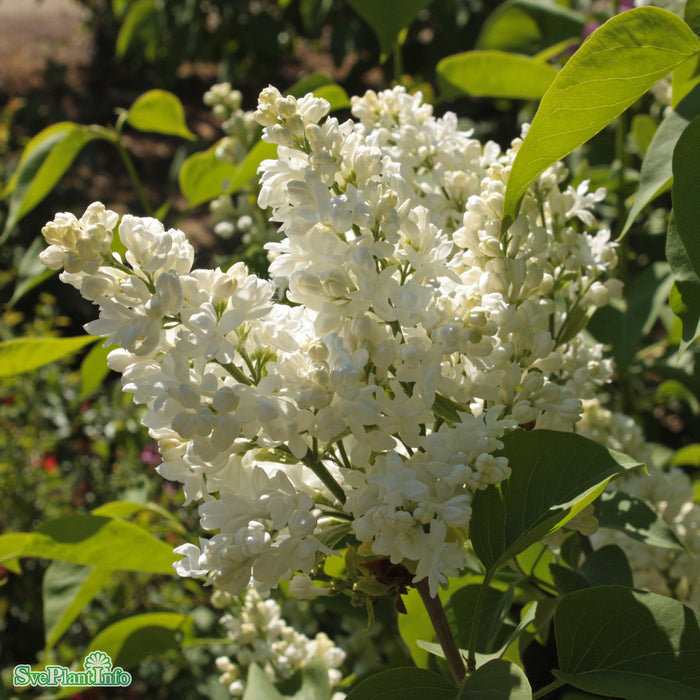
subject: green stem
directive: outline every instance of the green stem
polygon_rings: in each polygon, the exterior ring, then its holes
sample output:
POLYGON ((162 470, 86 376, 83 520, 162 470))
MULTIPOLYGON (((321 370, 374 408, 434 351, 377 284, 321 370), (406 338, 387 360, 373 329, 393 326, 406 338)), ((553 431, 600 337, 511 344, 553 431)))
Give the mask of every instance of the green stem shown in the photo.
POLYGON ((476 604, 469 638, 467 664, 468 670, 472 673, 476 668, 476 647, 481 614, 487 596, 491 578, 492 578, 494 571, 490 569, 486 572, 479 592, 476 604))
POLYGON ((346 502, 346 497, 343 489, 340 484, 336 481, 320 460, 315 459, 311 451, 307 451, 306 455, 302 460, 304 464, 310 468, 314 473, 331 492, 342 505, 346 502))
POLYGON ((415 585, 427 611, 446 660, 457 686, 461 686, 466 673, 462 656, 458 648, 450 627, 441 602, 439 596, 431 597, 428 581, 425 577, 415 585))
POLYGON ((143 186, 136 170, 132 159, 129 153, 122 143, 122 130, 127 118, 127 112, 123 112, 116 121, 116 138, 115 143, 117 150, 135 189, 142 207, 148 216, 154 216, 154 211, 147 199, 143 186))
POLYGON ((543 698, 550 693, 566 684, 564 680, 557 679, 545 687, 533 693, 533 700, 538 700, 539 698, 543 698))

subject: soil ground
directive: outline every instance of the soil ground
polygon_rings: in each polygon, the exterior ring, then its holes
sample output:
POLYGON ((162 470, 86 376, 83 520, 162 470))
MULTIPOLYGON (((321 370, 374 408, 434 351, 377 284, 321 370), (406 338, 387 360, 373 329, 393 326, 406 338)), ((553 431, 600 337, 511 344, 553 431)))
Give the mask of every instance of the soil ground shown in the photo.
POLYGON ((0 93, 10 97, 21 96, 44 86, 48 67, 51 63, 63 65, 67 70, 67 80, 75 86, 80 79, 80 69, 90 63, 92 51, 92 40, 83 23, 87 12, 73 0, 0 0, 0 93))

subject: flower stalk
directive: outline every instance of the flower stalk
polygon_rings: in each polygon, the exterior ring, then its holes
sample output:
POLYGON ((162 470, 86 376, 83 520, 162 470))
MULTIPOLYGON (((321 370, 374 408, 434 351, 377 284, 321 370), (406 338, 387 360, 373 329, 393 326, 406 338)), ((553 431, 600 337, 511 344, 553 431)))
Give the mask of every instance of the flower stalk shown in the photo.
POLYGON ((458 648, 441 602, 439 596, 431 596, 427 579, 421 579, 416 586, 430 619, 450 670, 457 686, 461 686, 466 674, 465 667, 461 652, 458 648))

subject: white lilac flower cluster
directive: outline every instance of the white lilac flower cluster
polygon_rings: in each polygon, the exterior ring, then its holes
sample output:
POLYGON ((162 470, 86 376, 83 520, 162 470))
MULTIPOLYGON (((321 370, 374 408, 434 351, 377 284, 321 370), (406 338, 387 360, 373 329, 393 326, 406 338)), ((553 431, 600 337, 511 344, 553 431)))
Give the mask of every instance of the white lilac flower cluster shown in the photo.
POLYGON ((520 426, 572 431, 586 399, 608 380, 612 370, 599 345, 586 344, 580 331, 591 311, 621 291, 617 281, 604 279, 618 258, 608 230, 586 231, 595 224, 591 209, 604 193, 561 185, 567 173, 560 163, 544 171, 524 198, 519 215, 503 235, 501 215, 506 183, 520 138, 504 153, 494 142, 483 145, 459 128, 455 114, 434 117, 430 106, 399 88, 352 99, 355 122, 327 118, 329 103, 309 95, 296 101, 269 87, 262 92, 256 114, 266 140, 278 144, 278 158, 262 162, 259 206, 270 209, 285 238, 269 245, 272 282, 256 278, 240 263, 225 271, 192 269, 193 251, 182 232, 165 229, 156 219, 124 216, 117 230, 128 251, 124 259, 108 250, 117 215, 94 203, 80 220, 63 213, 43 229, 49 246, 41 258, 100 307, 100 317, 85 328, 122 348, 110 352, 109 365, 123 374, 123 388, 148 409, 144 422, 163 453, 160 475, 183 484, 187 502, 200 501, 201 526, 212 535, 178 548, 180 575, 203 576, 220 588, 239 594, 251 583, 263 591, 298 572, 309 575, 322 556, 333 554, 331 537, 343 523, 370 552, 410 568, 416 582, 427 579, 432 593, 465 565, 473 494, 508 477, 508 459, 497 455, 503 434, 520 426))
MULTIPOLYGON (((204 95, 204 103, 211 107, 213 116, 220 120, 225 136, 216 143, 215 154, 218 159, 236 165, 243 161, 260 135, 260 127, 254 117, 254 112, 241 110, 242 96, 240 91, 233 89, 230 83, 220 83, 212 86, 204 95)), ((222 194, 210 203, 210 210, 215 222, 214 233, 224 239, 237 238, 250 251, 261 249, 266 242, 279 239, 278 229, 268 221, 264 211, 255 205, 255 194, 244 191, 234 195, 222 194)))
MULTIPOLYGON (((611 487, 647 502, 677 533, 688 550, 683 551, 654 547, 632 539, 622 533, 609 529, 600 529, 591 538, 596 547, 614 543, 624 549, 632 570, 635 586, 678 599, 700 611, 700 504, 694 502, 694 490, 690 478, 680 469, 674 466, 664 470, 648 466, 649 475, 632 474, 614 482, 611 487)), ((577 428, 578 432, 611 448, 625 452, 648 465, 652 464, 650 449, 639 426, 628 416, 603 408, 597 400, 584 401, 584 414, 577 428)))
POLYGON ((237 90, 233 89, 230 83, 225 82, 213 85, 204 95, 204 103, 211 108, 214 116, 222 122, 222 128, 226 136, 217 143, 215 152, 218 158, 233 163, 237 163, 243 159, 259 136, 259 126, 255 120, 253 112, 242 110, 242 94, 237 90))
MULTIPOLYGON (((331 689, 337 687, 342 678, 341 667, 345 659, 345 652, 334 644, 325 633, 319 632, 311 639, 293 628, 281 617, 281 607, 272 598, 264 599, 253 589, 248 588, 235 615, 226 614, 220 620, 233 644, 228 656, 222 656, 216 659, 216 666, 221 673, 220 680, 234 697, 244 696, 249 665, 256 664, 263 670, 271 682, 276 683, 289 679, 310 662, 317 659, 323 662, 328 671, 331 689)), ((337 691, 333 696, 333 700, 342 700, 346 695, 337 691)))

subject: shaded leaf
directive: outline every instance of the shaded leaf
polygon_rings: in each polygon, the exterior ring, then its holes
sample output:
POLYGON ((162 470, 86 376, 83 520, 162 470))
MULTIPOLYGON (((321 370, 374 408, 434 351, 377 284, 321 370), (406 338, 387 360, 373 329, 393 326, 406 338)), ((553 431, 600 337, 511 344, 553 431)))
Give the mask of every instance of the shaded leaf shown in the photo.
MULTIPOLYGON (((510 633, 515 629, 515 625, 506 622, 513 598, 513 589, 499 590, 490 586, 482 603, 477 638, 476 651, 482 653, 491 653, 500 648, 510 633)), ((445 606, 445 612, 459 648, 468 648, 474 615, 481 585, 471 584, 457 589, 445 606)))
POLYGON ((0 342, 0 377, 11 376, 33 370, 72 354, 89 344, 94 343, 98 338, 85 335, 77 337, 63 338, 18 338, 0 342))
POLYGON ((545 169, 594 136, 670 71, 700 50, 700 41, 685 23, 670 12, 652 7, 641 7, 620 14, 610 19, 590 36, 559 73, 543 98, 537 113, 515 159, 507 185, 504 207, 505 226, 514 218, 520 200, 533 180, 545 169))
POLYGON ((115 48, 115 57, 119 60, 123 60, 131 48, 136 44, 148 62, 155 60, 158 47, 158 40, 159 32, 157 18, 157 13, 154 0, 134 0, 129 6, 128 10, 123 19, 117 36, 115 48))
POLYGON ((532 700, 532 689, 523 671, 514 663, 501 659, 495 659, 479 667, 464 681, 456 700, 532 700))
POLYGON ((253 663, 248 667, 248 672, 243 700, 283 700, 284 696, 280 694, 262 669, 257 664, 253 663))
POLYGON ((573 38, 580 38, 585 25, 585 20, 583 16, 552 1, 540 0, 515 0, 500 5, 492 12, 484 23, 477 41, 476 46, 481 49, 496 49, 505 51, 525 53, 531 55, 539 53, 545 49, 573 38))
POLYGON ((441 99, 448 99, 464 95, 516 99, 540 99, 556 76, 558 71, 554 66, 526 56, 500 51, 490 51, 471 51, 446 57, 439 62, 436 69, 437 73, 441 99))
POLYGON ((456 687, 444 678, 430 671, 408 667, 381 672, 370 676, 358 684, 347 696, 346 700, 405 700, 409 697, 413 700, 455 700, 458 696, 458 691, 456 687))
POLYGON ((653 511, 647 503, 635 497, 620 491, 605 491, 594 505, 594 512, 600 526, 620 531, 632 538, 652 546, 683 551, 684 545, 670 525, 653 511))
POLYGON ((555 564, 550 565, 550 569, 560 591, 566 593, 589 587, 609 585, 633 586, 632 572, 628 561, 623 551, 616 545, 607 545, 592 552, 577 571, 555 564))
POLYGON ((685 3, 684 18, 685 22, 691 27, 696 34, 700 34, 700 0, 687 0, 686 5, 685 3))
POLYGON ((659 264, 650 267, 625 287, 625 298, 623 302, 614 299, 612 304, 597 309, 587 325, 587 329, 600 342, 611 347, 611 352, 620 371, 624 372, 630 365, 643 338, 649 331, 660 314, 662 305, 668 295, 672 282, 667 265, 659 264))
POLYGON ((45 636, 47 649, 53 648, 58 641, 84 609, 114 576, 113 570, 89 567, 61 561, 54 561, 47 567, 43 580, 43 599, 45 636))
POLYGON ((471 538, 474 551, 487 569, 494 570, 547 535, 555 531, 597 497, 613 477, 642 466, 631 458, 578 435, 548 430, 517 430, 503 437, 504 449, 497 454, 508 457, 512 475, 507 480, 476 493, 473 502, 471 538))
POLYGON ((331 696, 331 691, 329 679, 328 670, 324 663, 320 659, 315 659, 304 665, 301 670, 301 688, 293 696, 294 700, 328 700, 331 696))
MULTIPOLYGON (((700 217, 700 161, 700 115, 689 123, 679 138, 673 152, 673 201, 675 228, 678 238, 677 244, 683 246, 686 258, 696 279, 700 279, 700 238, 698 234, 697 223, 700 217)), ((674 269, 677 280, 681 279, 674 269)))
POLYGON ((27 293, 58 272, 57 270, 51 270, 46 268, 39 258, 39 253, 46 247, 42 236, 38 236, 27 249, 20 262, 17 271, 16 283, 12 296, 8 302, 8 306, 11 307, 27 293))
POLYGON ((391 52, 403 29, 411 25, 418 16, 420 12, 430 4, 432 0, 383 0, 379 3, 375 0, 348 0, 348 2, 359 15, 369 24, 379 41, 383 61, 391 52))
POLYGON ((577 688, 589 692, 632 700, 657 700, 668 697, 677 700, 693 700, 700 695, 700 616, 678 601, 662 596, 618 586, 604 586, 581 590, 565 596, 560 602, 554 617, 554 625, 560 670, 553 670, 554 675, 577 688))
POLYGON ((178 97, 167 91, 159 89, 155 89, 146 92, 136 99, 126 114, 126 120, 128 124, 137 130, 181 137, 190 140, 196 139, 195 134, 190 131, 186 124, 184 109, 182 104, 178 97))
POLYGON ((100 632, 90 643, 86 651, 86 656, 92 651, 101 650, 110 656, 114 667, 130 668, 137 665, 146 658, 162 654, 168 651, 180 649, 184 637, 191 636, 193 621, 189 616, 170 612, 157 612, 130 616, 111 625, 100 632))
POLYGON ((672 162, 672 154, 678 140, 690 121, 700 114, 700 86, 690 92, 664 119, 655 133, 643 161, 640 176, 640 182, 635 199, 630 209, 621 233, 622 236, 629 230, 637 217, 650 202, 671 187, 673 181, 672 162))

